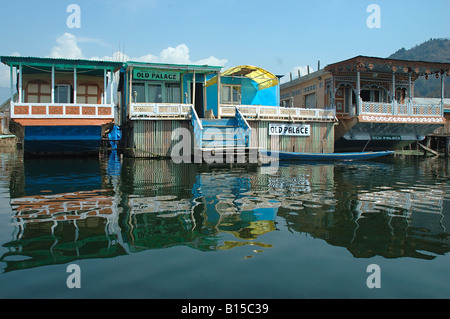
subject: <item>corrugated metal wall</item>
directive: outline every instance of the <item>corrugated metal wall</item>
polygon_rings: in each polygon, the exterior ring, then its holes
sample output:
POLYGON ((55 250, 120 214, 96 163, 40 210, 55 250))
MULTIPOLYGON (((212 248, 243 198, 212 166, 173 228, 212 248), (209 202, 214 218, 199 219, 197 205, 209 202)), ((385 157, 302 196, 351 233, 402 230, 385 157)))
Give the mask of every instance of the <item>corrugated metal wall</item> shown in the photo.
MULTIPOLYGON (((128 141, 127 152, 130 156, 140 158, 150 158, 165 157, 170 158, 172 149, 175 145, 180 148, 193 151, 193 129, 190 120, 135 120, 133 124, 128 141), (183 128, 190 132, 190 138, 179 138, 172 141, 172 132, 179 128, 183 128)), ((334 153, 334 125, 330 122, 307 122, 311 127, 311 135, 306 137, 296 136, 270 136, 268 132, 269 127, 269 121, 248 121, 252 129, 250 147, 256 147, 266 150, 275 150, 291 152, 334 153)), ((275 120, 270 123, 277 123, 275 120)))
POLYGON ((133 149, 130 153, 131 156, 141 158, 170 157, 173 146, 176 145, 183 148, 187 150, 190 149, 192 152, 192 133, 193 129, 189 120, 138 120, 133 121, 132 138, 130 139, 133 144, 128 146, 133 149), (172 141, 172 132, 179 128, 183 128, 191 132, 190 138, 179 138, 172 141), (179 145, 177 145, 178 143, 183 143, 179 145))
POLYGON ((309 124, 311 127, 311 133, 309 137, 295 136, 273 136, 269 135, 269 123, 279 123, 275 121, 270 122, 266 121, 248 121, 252 129, 252 133, 250 146, 266 150, 274 150, 290 152, 334 153, 334 126, 332 122, 307 122, 304 124, 309 124))

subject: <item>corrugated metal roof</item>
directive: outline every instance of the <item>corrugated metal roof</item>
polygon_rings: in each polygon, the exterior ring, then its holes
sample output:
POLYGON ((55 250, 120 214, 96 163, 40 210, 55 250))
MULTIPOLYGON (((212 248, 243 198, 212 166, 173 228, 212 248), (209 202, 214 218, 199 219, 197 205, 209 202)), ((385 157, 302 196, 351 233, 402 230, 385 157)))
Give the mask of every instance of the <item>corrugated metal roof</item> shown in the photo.
POLYGON ((111 68, 118 69, 122 67, 124 63, 116 61, 112 61, 81 59, 54 58, 29 57, 17 56, 1 56, 0 58, 2 63, 15 66, 22 63, 29 65, 48 66, 55 65, 74 66, 79 67, 79 66, 103 68, 111 68))
POLYGON ((134 61, 125 61, 125 67, 142 67, 159 69, 182 70, 188 70, 203 72, 218 72, 224 67, 222 66, 201 65, 189 64, 180 64, 158 63, 144 62, 134 61))

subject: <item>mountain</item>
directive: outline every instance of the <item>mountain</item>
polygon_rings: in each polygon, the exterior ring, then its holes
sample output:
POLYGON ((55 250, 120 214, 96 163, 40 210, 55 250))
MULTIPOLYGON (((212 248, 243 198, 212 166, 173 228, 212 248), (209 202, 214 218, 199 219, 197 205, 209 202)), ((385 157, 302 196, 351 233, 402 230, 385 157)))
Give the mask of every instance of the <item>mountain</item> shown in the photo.
MULTIPOLYGON (((438 62, 443 62, 450 63, 450 39, 438 38, 430 38, 430 39, 408 50, 401 48, 387 58, 417 61, 438 62)), ((441 80, 431 76, 427 81, 422 77, 421 77, 414 82, 414 97, 432 97, 437 98, 441 97, 441 80)), ((450 97, 450 76, 445 76, 444 95, 446 97, 450 97)))

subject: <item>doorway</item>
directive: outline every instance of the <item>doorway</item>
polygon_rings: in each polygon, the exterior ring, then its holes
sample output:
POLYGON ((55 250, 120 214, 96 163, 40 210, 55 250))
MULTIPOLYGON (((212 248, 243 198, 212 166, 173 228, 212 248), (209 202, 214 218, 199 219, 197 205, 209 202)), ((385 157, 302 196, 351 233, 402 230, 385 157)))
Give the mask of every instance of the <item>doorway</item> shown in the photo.
POLYGON ((195 104, 192 98, 194 93, 194 89, 193 88, 194 84, 192 82, 191 85, 191 103, 195 105, 194 106, 196 112, 200 119, 204 117, 204 94, 203 89, 204 91, 203 83, 195 83, 195 104))

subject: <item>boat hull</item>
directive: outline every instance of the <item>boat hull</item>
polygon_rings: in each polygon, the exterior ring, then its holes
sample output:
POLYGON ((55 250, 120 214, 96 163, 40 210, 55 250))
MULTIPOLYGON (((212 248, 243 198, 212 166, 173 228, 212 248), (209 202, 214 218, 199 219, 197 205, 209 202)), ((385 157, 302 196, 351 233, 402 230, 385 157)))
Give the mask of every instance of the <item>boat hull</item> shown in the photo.
POLYGON ((24 132, 24 154, 28 156, 49 156, 72 155, 84 156, 89 155, 94 155, 98 154, 102 135, 102 126, 26 126, 24 132))

